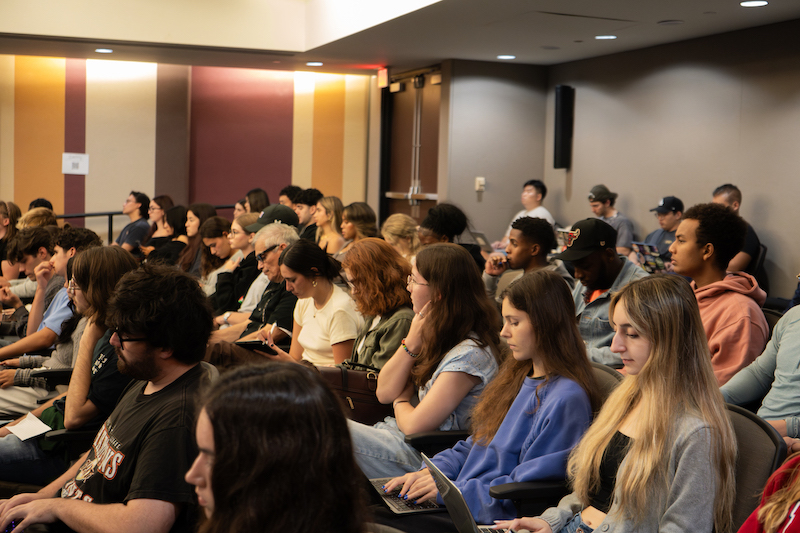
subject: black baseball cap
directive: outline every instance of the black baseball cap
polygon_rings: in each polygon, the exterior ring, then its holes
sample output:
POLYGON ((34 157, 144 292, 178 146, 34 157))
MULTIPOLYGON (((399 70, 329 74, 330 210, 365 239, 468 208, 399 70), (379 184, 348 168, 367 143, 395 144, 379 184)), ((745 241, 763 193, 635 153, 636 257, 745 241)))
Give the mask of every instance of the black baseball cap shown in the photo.
POLYGON ((244 229, 249 232, 254 233, 269 224, 277 222, 283 223, 297 228, 300 220, 294 210, 286 206, 279 204, 273 204, 264 209, 256 222, 245 227, 244 229))
POLYGON ((588 218, 575 223, 567 235, 566 242, 567 247, 565 251, 555 255, 554 258, 566 261, 574 261, 582 259, 596 251, 611 248, 615 248, 616 244, 617 232, 613 227, 598 218, 588 218))
POLYGON ((684 210, 684 205, 682 201, 676 197, 672 196, 668 196, 661 199, 657 207, 650 209, 651 212, 654 211, 661 214, 680 212, 682 213, 684 210))
POLYGON ((604 202, 607 200, 615 200, 618 196, 618 194, 610 191, 605 185, 600 184, 592 188, 588 196, 589 201, 593 201, 604 202))

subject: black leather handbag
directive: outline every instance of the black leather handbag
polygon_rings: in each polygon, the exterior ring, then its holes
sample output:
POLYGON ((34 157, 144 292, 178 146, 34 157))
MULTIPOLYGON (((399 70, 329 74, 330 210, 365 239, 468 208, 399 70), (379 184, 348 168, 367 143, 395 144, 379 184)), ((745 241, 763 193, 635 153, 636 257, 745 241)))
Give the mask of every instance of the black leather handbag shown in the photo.
POLYGON ((370 425, 382 420, 387 416, 391 416, 393 412, 391 404, 381 404, 376 397, 377 381, 379 369, 367 365, 347 361, 333 367, 317 367, 323 378, 341 401, 344 413, 352 420, 370 425))

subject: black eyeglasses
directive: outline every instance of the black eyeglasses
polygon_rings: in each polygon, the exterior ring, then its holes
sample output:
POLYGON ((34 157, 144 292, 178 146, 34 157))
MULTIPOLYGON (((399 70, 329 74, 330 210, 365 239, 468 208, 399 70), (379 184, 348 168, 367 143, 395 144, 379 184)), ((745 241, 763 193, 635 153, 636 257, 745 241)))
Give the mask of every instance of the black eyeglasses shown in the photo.
POLYGON ((112 330, 117 336, 119 340, 120 346, 123 350, 125 348, 124 343, 127 342, 144 342, 148 340, 147 338, 123 338, 122 333, 117 329, 112 330))
POLYGON ((262 263, 265 262, 266 255, 275 249, 280 245, 276 244, 271 246, 266 249, 261 253, 257 255, 256 256, 257 261, 262 263))

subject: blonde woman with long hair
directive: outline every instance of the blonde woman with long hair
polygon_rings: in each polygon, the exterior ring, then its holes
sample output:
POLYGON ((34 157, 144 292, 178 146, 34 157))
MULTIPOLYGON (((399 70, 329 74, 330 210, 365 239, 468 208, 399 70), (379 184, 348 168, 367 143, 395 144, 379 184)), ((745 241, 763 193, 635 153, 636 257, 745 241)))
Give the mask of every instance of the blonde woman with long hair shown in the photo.
POLYGON ((396 213, 388 217, 383 224, 381 228, 381 233, 384 239, 400 253, 403 257, 409 261, 416 255, 421 246, 417 229, 419 225, 413 218, 406 214, 396 213))
POLYGON ((316 205, 316 210, 312 217, 313 222, 317 227, 317 232, 316 237, 319 246, 329 254, 335 254, 345 246, 345 240, 341 233, 342 216, 344 207, 340 199, 334 196, 327 196, 319 200, 316 205))
POLYGON ((678 276, 655 275, 632 282, 612 297, 609 311, 616 332, 610 349, 620 355, 628 375, 608 399, 597 418, 570 457, 567 470, 574 492, 538 517, 499 522, 500 527, 525 528, 535 533, 584 531, 623 532, 643 531, 730 532, 735 488, 734 473, 736 441, 711 365, 707 342, 696 301, 688 284, 678 276))

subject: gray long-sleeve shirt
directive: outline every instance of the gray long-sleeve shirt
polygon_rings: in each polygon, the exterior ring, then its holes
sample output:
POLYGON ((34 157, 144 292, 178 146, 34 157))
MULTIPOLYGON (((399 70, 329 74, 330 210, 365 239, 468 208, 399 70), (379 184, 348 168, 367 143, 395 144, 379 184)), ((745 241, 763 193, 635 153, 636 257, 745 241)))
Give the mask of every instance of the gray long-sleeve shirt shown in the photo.
POLYGON ((738 405, 747 404, 764 396, 763 403, 756 414, 766 420, 786 420, 788 437, 800 438, 800 397, 797 393, 800 388, 800 307, 791 309, 779 320, 765 349, 753 362, 733 376, 721 389, 723 396, 727 402, 738 405))

